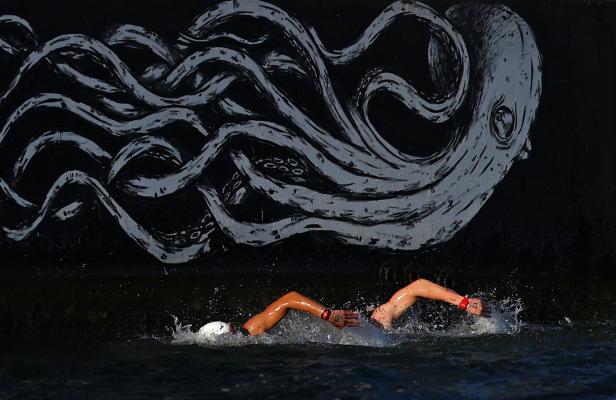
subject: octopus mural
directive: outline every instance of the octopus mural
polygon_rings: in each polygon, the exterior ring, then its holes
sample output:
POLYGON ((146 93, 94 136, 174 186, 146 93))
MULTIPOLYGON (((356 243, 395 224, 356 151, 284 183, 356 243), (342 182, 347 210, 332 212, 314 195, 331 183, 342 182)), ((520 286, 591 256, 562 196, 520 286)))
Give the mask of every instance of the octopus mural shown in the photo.
MULTIPOLYGON (((98 38, 72 33, 41 41, 27 20, 13 15, 0 16, 0 41, 5 73, 11 73, 0 93, 2 169, 0 179, 0 202, 12 212, 1 224, 8 240, 23 241, 45 224, 58 224, 88 210, 87 202, 95 202, 111 216, 134 243, 164 263, 182 263, 212 252, 220 235, 240 244, 262 246, 318 230, 346 244, 397 250, 414 250, 448 240, 474 217, 516 160, 524 159, 530 150, 529 132, 539 104, 541 89, 541 58, 531 29, 521 17, 504 5, 454 5, 443 14, 420 2, 398 1, 391 3, 346 47, 332 49, 313 27, 275 5, 255 0, 229 0, 205 10, 173 39, 136 25, 113 25, 98 38), (373 46, 396 46, 383 41, 382 34, 396 24, 418 24, 431 34, 426 58, 434 92, 425 93, 395 71, 379 66, 365 70, 351 93, 335 81, 337 71, 360 61, 373 46), (371 113, 376 96, 389 96, 433 126, 447 126, 446 144, 431 155, 415 155, 397 148, 373 123, 371 113), (22 179, 39 175, 43 154, 59 169, 51 182, 39 179, 36 190, 22 191, 22 179), (43 112, 64 124, 25 131, 22 121, 36 119, 43 112), (190 220, 167 221, 166 231, 156 225, 163 209, 167 219, 186 207, 197 210, 190 220), (265 34, 250 36, 229 28, 236 19, 261 26, 265 34), (84 167, 62 169, 62 157, 67 152, 82 154, 84 167), (319 101, 305 102, 308 91, 319 101), (45 80, 32 78, 45 73, 45 80)), ((414 126, 404 126, 400 134, 416 135, 414 126)))

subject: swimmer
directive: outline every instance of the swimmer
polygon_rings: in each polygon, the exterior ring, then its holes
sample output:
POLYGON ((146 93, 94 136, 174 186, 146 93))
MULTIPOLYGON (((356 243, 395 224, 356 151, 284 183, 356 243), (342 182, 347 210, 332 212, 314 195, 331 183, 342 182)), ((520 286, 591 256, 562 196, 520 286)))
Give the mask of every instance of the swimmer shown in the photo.
POLYGON ((209 338, 213 338, 219 335, 236 333, 248 336, 254 336, 262 334, 276 326, 287 314, 291 310, 295 310, 307 313, 326 321, 338 328, 351 327, 359 325, 359 313, 347 310, 331 310, 325 307, 316 301, 294 291, 286 294, 271 304, 262 312, 251 318, 238 329, 233 326, 233 324, 219 321, 209 323, 200 328, 199 335, 209 338))
MULTIPOLYGON (((262 334, 276 326, 287 314, 291 310, 301 311, 322 319, 341 329, 347 327, 354 327, 359 325, 359 314, 353 311, 345 310, 330 310, 314 300, 293 291, 286 294, 271 304, 262 312, 251 318, 237 330, 231 323, 218 321, 209 323, 200 328, 199 333, 202 337, 213 338, 219 335, 236 333, 248 336, 254 336, 262 334)), ((379 306, 373 311, 369 320, 372 324, 386 331, 391 329, 393 322, 401 316, 421 298, 426 299, 443 301, 456 306, 472 315, 490 317, 491 309, 478 298, 468 298, 459 294, 454 291, 424 279, 418 279, 395 293, 389 301, 379 306)))
POLYGON ((414 304, 421 298, 426 299, 443 301, 456 306, 472 315, 488 317, 491 315, 491 309, 478 298, 468 298, 459 294, 452 290, 439 285, 425 279, 417 279, 405 287, 399 290, 391 297, 389 301, 376 308, 372 313, 369 321, 373 324, 385 330, 391 329, 393 322, 397 319, 414 304))

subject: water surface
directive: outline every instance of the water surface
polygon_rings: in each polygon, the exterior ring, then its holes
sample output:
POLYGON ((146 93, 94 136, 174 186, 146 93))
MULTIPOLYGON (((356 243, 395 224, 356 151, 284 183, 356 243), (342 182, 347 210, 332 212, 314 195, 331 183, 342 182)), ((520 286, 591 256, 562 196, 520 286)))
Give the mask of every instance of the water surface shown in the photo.
POLYGON ((489 321, 472 321, 440 329, 434 326, 427 327, 412 319, 392 333, 383 337, 371 331, 340 332, 322 323, 295 315, 272 333, 256 339, 233 337, 211 342, 201 340, 186 327, 179 326, 169 337, 115 341, 35 342, 5 345, 0 354, 0 399, 80 399, 307 398, 327 399, 342 398, 397 398, 616 398, 616 326, 607 323, 587 325, 565 322, 561 324, 495 324, 489 321))

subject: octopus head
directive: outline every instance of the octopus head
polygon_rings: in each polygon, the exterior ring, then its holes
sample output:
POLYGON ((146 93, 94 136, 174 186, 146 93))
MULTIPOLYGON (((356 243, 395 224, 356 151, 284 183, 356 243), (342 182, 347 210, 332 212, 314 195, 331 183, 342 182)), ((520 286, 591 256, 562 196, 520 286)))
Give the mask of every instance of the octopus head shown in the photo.
MULTIPOLYGON (((467 121, 469 140, 476 141, 475 149, 486 149, 496 157, 492 165, 495 172, 502 176, 516 158, 525 159, 530 151, 529 131, 538 107, 541 93, 541 57, 533 34, 527 23, 518 15, 504 5, 482 5, 473 3, 451 7, 446 13, 447 17, 461 34, 468 49, 470 65, 470 81, 466 100, 467 114, 471 116, 467 121)), ((434 40, 431 47, 431 62, 443 60, 434 40)), ((441 62, 440 68, 449 67, 441 62)), ((438 76, 443 77, 442 71, 438 76)))
POLYGON ((474 120, 470 124, 477 124, 482 131, 488 132, 494 146, 506 153, 523 159, 527 157, 531 147, 528 135, 538 107, 541 93, 541 57, 533 34, 530 28, 522 18, 505 6, 500 5, 482 6, 474 5, 473 7, 463 6, 451 10, 451 18, 460 21, 460 17, 476 22, 467 27, 475 32, 465 32, 472 41, 471 63, 474 67, 474 81, 471 86, 476 88, 474 103, 477 108, 474 113, 474 120))

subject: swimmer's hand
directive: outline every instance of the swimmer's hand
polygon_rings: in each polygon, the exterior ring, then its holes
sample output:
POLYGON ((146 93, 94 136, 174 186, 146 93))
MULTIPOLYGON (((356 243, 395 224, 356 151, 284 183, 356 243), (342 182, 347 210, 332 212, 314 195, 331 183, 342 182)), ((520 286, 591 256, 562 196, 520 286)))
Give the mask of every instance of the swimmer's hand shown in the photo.
POLYGON ((492 310, 489 304, 483 303, 481 299, 475 298, 469 298, 468 307, 467 305, 466 311, 470 314, 484 317, 489 318, 491 315, 492 310))
POLYGON ((331 314, 327 321, 336 327, 341 329, 345 327, 356 327, 359 323, 359 313, 353 311, 347 310, 332 310, 331 314))

